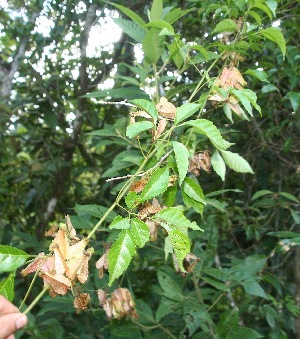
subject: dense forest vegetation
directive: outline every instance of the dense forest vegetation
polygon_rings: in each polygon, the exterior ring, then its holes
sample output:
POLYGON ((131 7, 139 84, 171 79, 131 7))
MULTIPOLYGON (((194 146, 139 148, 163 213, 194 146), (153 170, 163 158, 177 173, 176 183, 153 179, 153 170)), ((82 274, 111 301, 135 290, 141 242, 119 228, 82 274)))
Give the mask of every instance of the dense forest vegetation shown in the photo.
POLYGON ((29 323, 16 338, 217 338, 221 339, 300 338, 300 179, 300 49, 299 44, 300 0, 131 0, 110 2, 97 0, 8 0, 0 6, 0 292, 28 315, 29 323))

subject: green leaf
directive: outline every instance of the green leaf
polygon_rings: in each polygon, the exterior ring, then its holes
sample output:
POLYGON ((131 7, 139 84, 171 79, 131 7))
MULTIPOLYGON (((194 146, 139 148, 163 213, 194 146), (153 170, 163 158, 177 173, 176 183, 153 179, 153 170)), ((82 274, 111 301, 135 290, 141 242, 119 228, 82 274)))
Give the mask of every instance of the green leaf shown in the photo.
POLYGON ((279 196, 280 195, 284 197, 289 200, 294 202, 300 204, 300 201, 293 195, 289 193, 285 192, 279 192, 279 196))
POLYGON ((169 238, 170 238, 174 253, 178 262, 178 265, 181 271, 186 272, 186 271, 183 266, 183 260, 190 251, 190 242, 187 236, 181 231, 177 229, 177 228, 170 224, 161 223, 161 225, 168 233, 169 238))
POLYGON ((266 0, 265 2, 267 6, 268 6, 272 13, 274 17, 276 17, 277 1, 275 0, 266 0))
POLYGON ((252 278, 249 279, 241 283, 246 293, 250 294, 251 295, 258 296, 263 298, 267 298, 265 291, 262 288, 256 280, 252 278))
POLYGON ((154 0, 150 11, 149 20, 152 21, 158 20, 161 19, 163 11, 163 1, 161 0, 154 0))
POLYGON ((263 1, 259 0, 258 1, 257 0, 253 6, 253 8, 258 8, 260 9, 267 14, 270 20, 272 20, 272 12, 269 8, 268 6, 261 2, 263 1))
POLYGON ((153 172, 150 179, 149 180, 143 190, 140 196, 141 202, 148 200, 155 197, 160 194, 161 194, 166 191, 169 181, 169 173, 168 168, 159 168, 153 172))
POLYGON ((164 16, 163 15, 163 20, 166 21, 171 24, 173 23, 183 16, 193 10, 191 9, 182 10, 179 8, 175 8, 164 16))
POLYGON ((251 17, 252 16, 259 26, 261 26, 262 23, 261 18, 261 17, 257 12, 253 11, 249 11, 248 13, 251 17))
POLYGON ((220 150, 225 150, 233 144, 228 142, 221 136, 220 132, 217 128, 211 121, 204 119, 198 119, 196 120, 191 120, 187 122, 183 123, 183 125, 188 125, 194 127, 195 127, 196 131, 207 136, 214 145, 214 146, 220 150))
POLYGON ((186 177, 183 184, 183 188, 182 188, 185 194, 186 194, 191 198, 200 203, 204 205, 206 204, 204 195, 202 189, 199 185, 200 184, 196 183, 193 179, 186 177))
POLYGON ((134 99, 144 98, 145 99, 149 99, 149 95, 144 92, 144 91, 137 87, 133 87, 113 88, 115 89, 105 90, 101 90, 89 93, 83 96, 83 97, 88 98, 103 98, 110 97, 114 99, 116 99, 120 98, 129 100, 134 99))
POLYGON ((150 233, 149 228, 145 223, 138 219, 134 218, 132 219, 131 220, 131 233, 133 236, 134 241, 136 246, 142 248, 149 240, 150 233))
POLYGON ((236 172, 245 173, 250 173, 254 174, 254 173, 251 167, 247 161, 242 157, 239 154, 228 151, 222 151, 221 149, 221 153, 224 160, 228 167, 236 171, 236 172))
POLYGON ((270 28, 262 29, 257 33, 263 36, 269 40, 277 44, 281 51, 283 55, 283 57, 285 57, 286 51, 286 43, 283 35, 280 29, 279 29, 275 27, 268 27, 270 28))
POLYGON ((5 245, 0 245, 0 273, 5 272, 14 271, 25 263, 29 256, 27 253, 21 250, 11 246, 5 245))
POLYGON ((131 19, 136 23, 142 28, 144 29, 144 27, 146 24, 144 20, 137 14, 127 7, 113 3, 110 3, 114 6, 120 10, 131 19))
POLYGON ((199 110, 201 106, 200 104, 190 103, 186 103, 181 106, 177 108, 176 109, 175 119, 174 124, 176 125, 183 121, 192 115, 198 110, 199 110))
POLYGON ((109 226, 110 229, 128 229, 130 227, 130 223, 128 218, 123 218, 122 216, 118 215, 118 217, 117 215, 109 226))
POLYGON ((236 24, 233 20, 229 19, 225 19, 223 20, 217 24, 215 28, 212 33, 229 32, 233 32, 237 30, 237 26, 236 24))
POLYGON ((269 190, 262 190, 258 191, 253 195, 251 200, 253 201, 254 200, 263 196, 271 194, 272 196, 273 194, 273 192, 269 190))
POLYGON ((171 278, 168 274, 164 272, 159 270, 157 274, 158 281, 163 291, 163 295, 167 298, 177 301, 181 301, 185 299, 180 288, 176 281, 171 278))
POLYGON ((137 100, 132 100, 131 103, 143 110, 145 111, 153 118, 154 122, 155 123, 156 123, 158 112, 154 103, 150 101, 143 99, 139 99, 137 100))
POLYGON ((131 233, 130 230, 122 230, 117 239, 113 244, 108 253, 108 260, 109 282, 110 287, 116 278, 117 279, 127 268, 132 258, 136 252, 135 242, 131 233))
POLYGON ((282 238, 297 238, 299 237, 299 233, 288 231, 279 231, 275 232, 268 232, 267 235, 272 236, 274 236, 282 238))
POLYGON ((218 290, 219 290, 223 291, 228 292, 230 291, 228 287, 225 284, 225 283, 219 281, 209 277, 201 276, 201 280, 202 280, 210 285, 214 287, 218 290))
POLYGON ((152 122, 148 121, 144 121, 140 122, 137 122, 129 125, 126 130, 126 135, 128 138, 132 138, 136 136, 140 133, 147 130, 154 128, 154 124, 152 122))
POLYGON ((189 152, 185 146, 181 143, 174 141, 172 141, 172 143, 175 155, 176 163, 178 169, 179 175, 179 185, 181 185, 187 173, 189 164, 189 152))
POLYGON ((231 89, 230 92, 240 100, 245 108, 252 117, 252 109, 251 105, 256 109, 257 109, 260 114, 261 114, 261 109, 259 105, 257 105, 256 100, 257 102, 257 97, 255 93, 251 90, 247 89, 238 90, 234 89, 231 89))
POLYGON ((186 229, 190 228, 190 229, 203 231, 197 224, 196 222, 190 222, 184 215, 182 211, 175 207, 169 207, 155 214, 154 217, 156 219, 160 219, 171 225, 175 226, 178 228, 182 229, 186 229))
POLYGON ((123 32, 129 36, 134 40, 139 43, 141 43, 142 42, 144 37, 145 37, 146 32, 145 31, 140 25, 133 21, 121 18, 112 18, 112 19, 114 22, 116 24, 121 28, 123 32))
POLYGON ((263 82, 267 82, 269 83, 268 79, 267 78, 267 73, 261 70, 252 70, 250 69, 246 71, 245 74, 248 74, 254 77, 263 82))
POLYGON ((152 28, 156 28, 162 30, 164 29, 171 33, 171 35, 173 35, 175 34, 174 29, 169 23, 163 20, 154 20, 156 21, 152 21, 147 24, 146 27, 152 28))
POLYGON ((300 93, 296 92, 288 92, 288 94, 292 107, 295 112, 299 109, 300 105, 300 93))
POLYGON ((161 56, 163 51, 162 42, 164 40, 162 36, 159 35, 160 31, 160 30, 153 28, 146 33, 146 34, 142 41, 142 48, 145 55, 147 61, 152 64, 156 64, 159 59, 161 56))
POLYGON ((130 191, 125 198, 125 202, 128 208, 131 209, 135 207, 138 203, 140 200, 139 196, 138 195, 135 191, 130 191))
POLYGON ((186 207, 194 209, 196 213, 199 213, 203 217, 204 205, 193 199, 189 196, 182 190, 182 195, 183 201, 186 207))
POLYGON ((221 177, 222 181, 225 181, 226 167, 225 163, 223 159, 217 150, 213 153, 213 154, 211 158, 211 164, 215 172, 221 177))
MULTIPOLYGON (((103 206, 94 204, 82 205, 76 204, 75 206, 75 210, 77 214, 88 214, 100 219, 103 215, 103 214, 107 212, 108 208, 103 206)), ((107 219, 107 221, 112 221, 112 217, 113 219, 115 215, 115 212, 111 212, 110 216, 107 219)))
POLYGON ((10 301, 12 302, 14 298, 14 280, 15 274, 13 273, 11 273, 8 277, 0 282, 0 295, 2 295, 10 301))

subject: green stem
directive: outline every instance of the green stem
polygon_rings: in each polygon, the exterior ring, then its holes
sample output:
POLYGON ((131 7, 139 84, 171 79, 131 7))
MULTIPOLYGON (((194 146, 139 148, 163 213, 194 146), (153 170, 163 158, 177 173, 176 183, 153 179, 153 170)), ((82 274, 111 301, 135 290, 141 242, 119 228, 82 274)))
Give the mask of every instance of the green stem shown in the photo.
POLYGON ((125 184, 120 191, 115 201, 106 212, 105 212, 101 218, 88 235, 87 238, 90 239, 98 229, 105 220, 110 213, 114 210, 116 206, 118 206, 120 201, 128 191, 131 185, 135 179, 137 175, 139 175, 143 170, 150 158, 154 155, 157 150, 162 144, 169 136, 172 133, 173 129, 172 127, 167 134, 161 139, 159 144, 155 147, 151 149, 147 155, 137 171, 125 184))
POLYGON ((26 301, 31 291, 37 276, 39 272, 39 270, 37 270, 34 276, 26 293, 25 296, 22 301, 19 307, 19 311, 20 310, 26 301))
POLYGON ((33 301, 23 313, 25 315, 30 312, 32 308, 36 305, 43 296, 50 288, 49 284, 47 287, 46 285, 43 289, 33 301))

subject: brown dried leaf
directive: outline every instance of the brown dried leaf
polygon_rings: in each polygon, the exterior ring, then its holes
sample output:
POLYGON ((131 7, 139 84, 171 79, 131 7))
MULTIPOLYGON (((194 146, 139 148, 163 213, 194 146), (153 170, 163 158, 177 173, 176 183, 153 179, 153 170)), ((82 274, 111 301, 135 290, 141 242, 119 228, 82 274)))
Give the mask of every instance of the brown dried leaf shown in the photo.
POLYGON ((106 292, 103 290, 99 289, 98 291, 97 289, 98 300, 99 298, 99 303, 102 307, 104 305, 107 299, 106 296, 106 292))
POLYGON ((25 276, 38 270, 43 270, 41 271, 53 273, 55 268, 54 261, 54 257, 52 256, 45 256, 45 252, 41 252, 26 268, 21 271, 22 276, 25 276))
POLYGON ((77 236, 76 238, 76 231, 71 222, 70 217, 71 216, 67 215, 65 216, 66 220, 66 223, 68 235, 68 237, 71 241, 73 245, 74 243, 79 241, 80 240, 77 236))
POLYGON ((102 279, 104 274, 104 269, 108 270, 108 252, 110 247, 105 244, 104 243, 105 252, 96 263, 96 267, 98 270, 98 274, 100 279, 102 279))
POLYGON ((130 189, 130 191, 135 191, 136 193, 140 193, 144 188, 146 185, 148 181, 146 178, 142 178, 142 179, 134 181, 131 186, 130 189))
POLYGON ((145 217, 153 215, 157 213, 163 209, 163 207, 159 204, 158 200, 154 198, 152 201, 152 203, 148 202, 146 202, 140 206, 139 213, 138 213, 140 218, 145 218, 145 217))
POLYGON ((158 123, 154 138, 154 140, 157 140, 165 130, 167 124, 167 120, 163 118, 164 119, 161 119, 158 123))
POLYGON ((66 275, 71 281, 75 281, 82 267, 84 261, 85 255, 85 248, 88 243, 88 238, 84 238, 72 246, 70 246, 66 257, 66 263, 67 267, 66 271, 66 275))
POLYGON ((241 74, 238 69, 234 67, 229 67, 231 68, 224 67, 224 68, 218 82, 218 86, 221 87, 226 90, 229 87, 233 87, 237 89, 243 89, 244 86, 248 84, 246 82, 243 78, 241 74))
POLYGON ((92 253, 91 249, 87 249, 89 250, 83 252, 83 256, 81 268, 80 266, 78 273, 78 278, 79 282, 84 283, 87 281, 88 277, 89 270, 88 269, 88 263, 92 253))
POLYGON ((194 156, 190 159, 189 164, 188 171, 191 173, 195 174, 196 176, 200 175, 200 169, 202 169, 208 173, 210 173, 211 168, 210 170, 211 165, 210 156, 208 151, 203 151, 205 152, 199 152, 194 154, 194 156))
POLYGON ((165 118, 173 120, 175 119, 176 107, 164 97, 161 97, 159 102, 156 106, 156 107, 158 111, 158 115, 159 115, 165 118))
POLYGON ((45 232, 45 236, 47 237, 50 236, 55 237, 57 234, 58 229, 57 225, 52 225, 50 229, 49 230, 45 232))
POLYGON ((57 294, 63 295, 67 293, 68 289, 70 289, 72 285, 70 280, 63 275, 61 274, 52 274, 48 272, 43 272, 41 275, 42 278, 45 286, 49 285, 53 291, 57 294))
POLYGON ((87 306, 90 300, 90 295, 87 293, 80 293, 79 295, 78 293, 74 300, 74 308, 78 311, 87 309, 87 306))

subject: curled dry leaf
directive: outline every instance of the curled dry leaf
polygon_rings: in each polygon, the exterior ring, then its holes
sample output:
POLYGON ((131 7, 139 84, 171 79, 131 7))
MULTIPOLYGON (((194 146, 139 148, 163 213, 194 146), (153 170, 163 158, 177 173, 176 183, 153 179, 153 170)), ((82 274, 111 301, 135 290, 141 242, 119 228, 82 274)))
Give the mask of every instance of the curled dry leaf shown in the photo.
POLYGON ((243 78, 240 72, 237 68, 233 67, 224 67, 224 68, 220 77, 221 78, 217 78, 215 85, 225 90, 229 88, 243 89, 243 87, 247 85, 246 81, 243 78))
POLYGON ((188 253, 185 257, 183 261, 183 266, 186 271, 185 272, 180 269, 177 259, 175 255, 173 255, 173 260, 176 272, 180 273, 180 275, 184 277, 187 273, 189 273, 193 271, 196 265, 200 260, 200 258, 196 257, 194 254, 190 253, 188 253))
POLYGON ((158 115, 163 117, 167 119, 173 120, 175 119, 176 107, 164 97, 161 97, 159 102, 156 106, 156 107, 158 111, 158 115))
POLYGON ((157 127, 155 133, 154 131, 153 141, 157 140, 162 134, 165 130, 167 125, 167 120, 163 118, 158 122, 157 127))
POLYGON ((200 175, 200 169, 202 169, 207 172, 209 173, 211 169, 211 165, 210 156, 208 151, 203 151, 205 152, 199 152, 194 154, 194 156, 190 159, 189 164, 188 171, 198 176, 200 175))
POLYGON ((78 311, 87 309, 88 304, 90 300, 90 295, 87 293, 80 293, 79 295, 78 293, 74 300, 74 308, 78 311))
POLYGON ((146 202, 140 206, 140 208, 138 214, 138 218, 144 222, 149 228, 151 241, 156 241, 157 237, 159 223, 149 218, 150 217, 161 211, 164 207, 159 204, 158 200, 154 198, 150 204, 150 202, 146 202))
POLYGON ((77 280, 82 283, 86 282, 88 275, 88 262, 93 251, 92 248, 85 250, 89 240, 86 238, 79 240, 76 236, 76 232, 71 223, 69 217, 66 217, 66 225, 61 225, 61 226, 49 247, 50 255, 46 256, 42 253, 21 272, 24 275, 38 271, 40 276, 43 280, 45 286, 51 286, 50 295, 53 297, 59 294, 64 294, 76 284, 77 280))
POLYGON ((45 252, 41 252, 26 268, 21 271, 22 276, 25 276, 31 273, 35 272, 39 270, 46 272, 54 273, 54 257, 52 256, 45 256, 45 252))
POLYGON ((110 246, 109 246, 104 243, 103 245, 105 250, 105 252, 96 263, 96 267, 98 270, 98 274, 100 279, 102 279, 104 274, 104 269, 107 270, 108 270, 108 253, 110 246))
POLYGON ((49 230, 45 232, 45 236, 47 237, 50 236, 55 237, 57 234, 58 229, 57 225, 52 225, 50 229, 49 230))
POLYGON ((142 191, 146 185, 148 181, 146 178, 142 178, 142 179, 134 181, 130 187, 130 191, 135 191, 137 193, 143 192, 142 191))
POLYGON ((106 293, 102 290, 98 290, 97 292, 99 300, 100 306, 102 306, 107 315, 109 319, 120 319, 125 316, 130 316, 135 319, 138 317, 135 308, 135 304, 130 293, 128 289, 124 288, 120 288, 113 291, 110 298, 106 299, 106 293))

